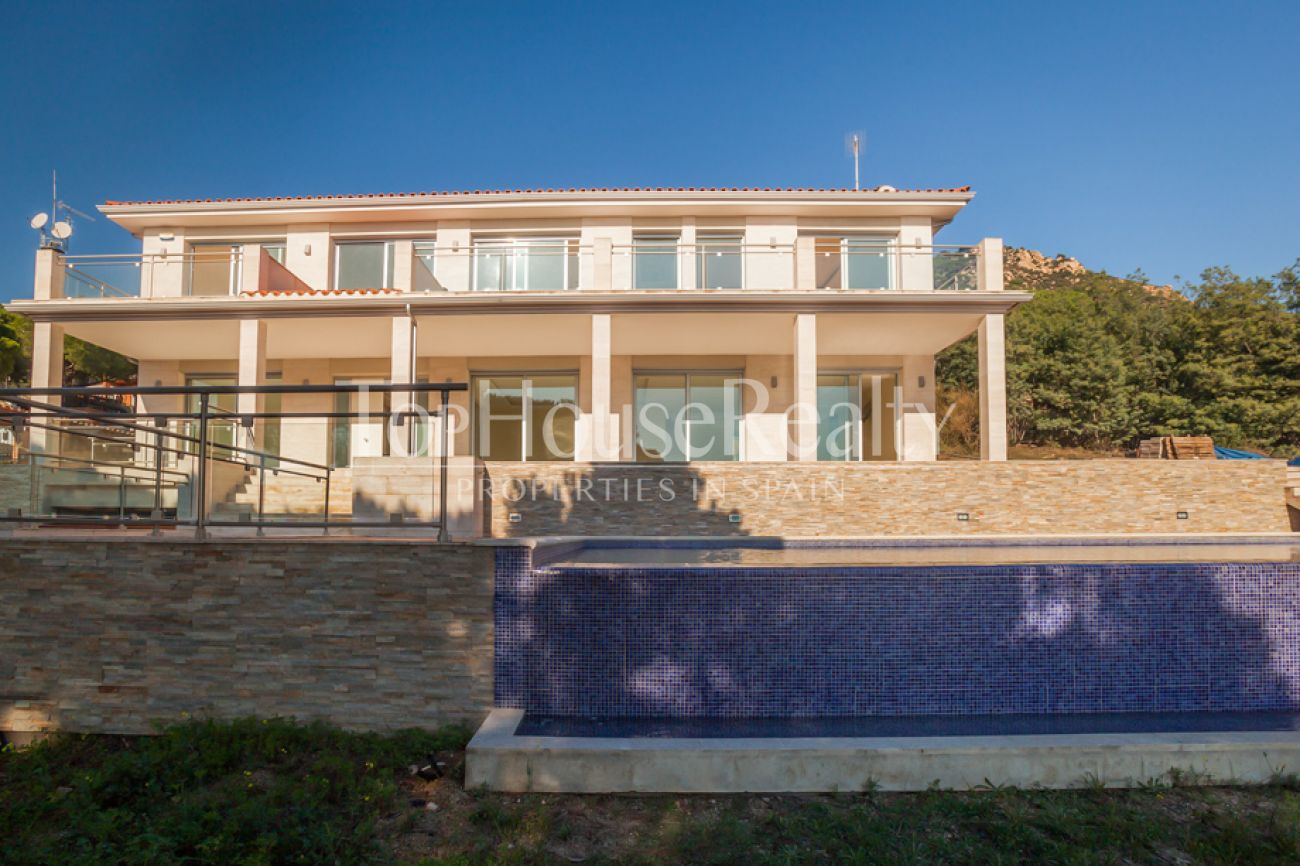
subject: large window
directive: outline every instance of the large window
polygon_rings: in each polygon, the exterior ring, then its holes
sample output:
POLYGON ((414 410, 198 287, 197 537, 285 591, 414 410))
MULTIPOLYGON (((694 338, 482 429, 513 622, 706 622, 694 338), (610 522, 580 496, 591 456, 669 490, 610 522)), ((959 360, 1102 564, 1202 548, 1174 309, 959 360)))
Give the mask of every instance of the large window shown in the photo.
POLYGON ((815 239, 816 285, 818 289, 889 289, 894 287, 894 244, 890 238, 863 236, 859 237, 819 237, 815 239))
POLYGON ((575 450, 575 429, 577 414, 577 375, 561 373, 538 373, 534 374, 492 374, 473 377, 474 409, 473 442, 474 454, 484 460, 511 461, 542 461, 573 460, 575 450))
POLYGON ((865 372, 861 373, 821 373, 817 378, 818 440, 818 459, 829 461, 894 461, 898 459, 898 422, 900 411, 897 373, 892 372, 865 372))
POLYGON ((242 249, 240 244, 192 244, 191 249, 189 276, 189 293, 193 296, 205 297, 234 295, 240 292, 242 249))
POLYGON ((739 459, 740 382, 743 375, 739 372, 639 372, 634 377, 635 444, 637 461, 646 462, 674 462, 739 459))
MULTIPOLYGON (((239 423, 235 415, 237 411, 237 397, 233 394, 210 395, 208 403, 208 429, 209 455, 218 458, 229 459, 233 456, 229 449, 220 446, 236 446, 239 423)), ((195 417, 184 419, 178 428, 181 434, 195 439, 199 439, 200 423, 199 415, 202 408, 201 396, 197 394, 187 394, 185 404, 186 413, 195 417)), ((237 377, 228 375, 187 375, 186 387, 225 387, 237 385, 237 377)), ((186 442, 183 449, 196 454, 200 448, 197 442, 186 442)))
POLYGON ((633 245, 634 273, 634 287, 638 289, 677 289, 678 282, 677 238, 672 236, 636 236, 633 245))
POLYGON ((743 239, 739 236, 717 236, 699 237, 697 245, 697 285, 704 289, 743 289, 743 239))
POLYGON ((337 243, 335 247, 335 289, 392 288, 395 258, 393 242, 348 241, 337 243))
POLYGON ((579 271, 578 260, 579 242, 575 239, 537 238, 479 239, 474 242, 474 288, 478 291, 557 291, 577 288, 579 271))

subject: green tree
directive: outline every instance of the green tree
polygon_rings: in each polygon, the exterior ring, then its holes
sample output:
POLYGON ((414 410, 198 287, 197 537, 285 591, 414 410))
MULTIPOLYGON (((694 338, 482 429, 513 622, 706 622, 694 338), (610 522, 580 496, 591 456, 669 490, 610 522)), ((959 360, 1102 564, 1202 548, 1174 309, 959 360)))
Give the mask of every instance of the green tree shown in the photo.
POLYGON ((0 307, 0 382, 14 382, 25 377, 26 361, 18 317, 0 307))

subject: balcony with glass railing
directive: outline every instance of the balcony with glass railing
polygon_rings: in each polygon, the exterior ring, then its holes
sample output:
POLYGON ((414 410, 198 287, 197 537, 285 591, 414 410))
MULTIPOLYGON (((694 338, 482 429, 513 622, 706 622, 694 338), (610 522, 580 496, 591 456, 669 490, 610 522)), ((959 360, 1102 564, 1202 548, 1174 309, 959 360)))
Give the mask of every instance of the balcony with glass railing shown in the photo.
POLYGON ((48 297, 109 299, 178 297, 217 298, 257 291, 283 292, 372 289, 429 293, 458 292, 503 293, 594 291, 824 291, 847 292, 927 291, 960 292, 1001 288, 1000 275, 991 270, 984 245, 911 245, 886 236, 799 236, 794 243, 749 243, 740 235, 698 235, 692 243, 668 234, 636 236, 631 243, 615 243, 603 237, 584 242, 575 237, 476 239, 471 244, 441 246, 433 241, 340 241, 333 244, 330 284, 311 288, 282 264, 268 245, 250 262, 249 247, 232 244, 195 245, 187 253, 56 257, 48 297))

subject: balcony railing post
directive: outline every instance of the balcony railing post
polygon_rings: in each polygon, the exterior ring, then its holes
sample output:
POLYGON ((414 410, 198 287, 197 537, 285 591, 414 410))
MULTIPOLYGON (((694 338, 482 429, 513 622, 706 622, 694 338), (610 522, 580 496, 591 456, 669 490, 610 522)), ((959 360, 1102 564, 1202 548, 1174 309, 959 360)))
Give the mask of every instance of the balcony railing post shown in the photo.
POLYGON ((325 472, 324 507, 323 522, 323 535, 329 535, 330 505, 332 474, 332 467, 327 466, 325 472))
POLYGON ((204 390, 200 395, 198 459, 195 508, 196 520, 196 538, 201 540, 206 538, 206 517, 207 475, 209 411, 210 393, 204 390))
POLYGON ((441 400, 440 414, 441 418, 439 461, 438 528, 438 541, 445 544, 449 539, 447 519, 448 447, 448 435, 449 419, 448 404, 449 392, 445 390, 440 392, 441 400))
POLYGON ((154 449, 154 503, 152 513, 154 524, 151 533, 155 536, 161 536, 162 504, 162 497, 161 493, 163 469, 162 430, 166 423, 166 419, 160 416, 155 418, 154 449))
POLYGON ((264 454, 259 454, 258 508, 257 513, 257 518, 258 522, 257 531, 258 536, 265 536, 263 523, 264 519, 265 485, 266 459, 264 454))

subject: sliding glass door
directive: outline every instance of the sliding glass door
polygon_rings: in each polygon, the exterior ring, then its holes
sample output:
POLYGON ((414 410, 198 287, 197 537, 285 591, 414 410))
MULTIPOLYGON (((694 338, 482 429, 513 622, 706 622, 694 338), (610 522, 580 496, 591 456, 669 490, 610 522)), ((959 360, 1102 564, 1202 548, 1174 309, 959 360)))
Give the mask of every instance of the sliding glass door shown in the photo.
POLYGON ((898 457, 900 402, 897 372, 862 372, 858 373, 821 373, 817 379, 818 438, 818 459, 826 461, 896 461, 898 457))
POLYGON ((486 374, 473 377, 474 411, 473 433, 475 454, 483 460, 513 461, 550 461, 573 460, 575 451, 576 419, 578 415, 576 374, 486 374))
POLYGON ((642 372, 634 376, 634 398, 636 459, 643 462, 727 461, 740 459, 740 372, 642 372))

